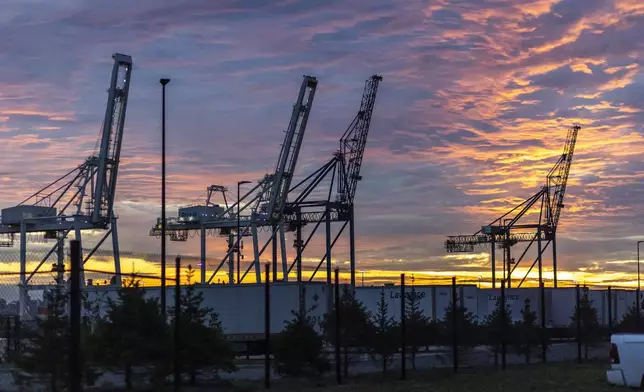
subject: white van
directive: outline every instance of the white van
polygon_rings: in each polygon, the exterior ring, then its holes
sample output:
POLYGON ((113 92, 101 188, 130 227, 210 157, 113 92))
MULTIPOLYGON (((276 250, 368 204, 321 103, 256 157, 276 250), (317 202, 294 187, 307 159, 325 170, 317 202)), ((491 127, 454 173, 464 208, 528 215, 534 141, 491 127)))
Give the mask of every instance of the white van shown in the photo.
POLYGON ((640 387, 644 388, 644 334, 637 334, 619 333, 611 335, 609 354, 611 366, 607 373, 607 380, 610 384, 628 387, 640 387))

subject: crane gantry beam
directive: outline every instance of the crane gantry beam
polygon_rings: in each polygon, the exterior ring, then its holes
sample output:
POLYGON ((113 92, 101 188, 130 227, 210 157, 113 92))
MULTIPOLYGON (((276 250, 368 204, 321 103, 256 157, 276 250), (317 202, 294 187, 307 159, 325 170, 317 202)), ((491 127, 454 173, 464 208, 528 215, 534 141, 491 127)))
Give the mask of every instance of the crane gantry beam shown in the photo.
POLYGON ((448 253, 463 252, 473 252, 476 248, 491 247, 492 286, 496 288, 496 275, 495 246, 502 248, 504 252, 504 275, 507 268, 507 274, 504 278, 510 288, 512 274, 521 262, 533 243, 537 242, 537 255, 526 274, 520 282, 519 288, 534 267, 538 264, 540 285, 543 281, 542 255, 547 247, 552 244, 554 284, 557 288, 557 268, 556 233, 564 203, 564 198, 578 134, 581 128, 579 125, 574 125, 568 131, 562 154, 547 175, 545 183, 539 191, 512 209, 472 235, 466 235, 448 236, 445 242, 445 248, 448 253), (515 263, 511 257, 511 248, 518 243, 528 243, 527 247, 515 263), (527 224, 518 223, 528 220, 530 215, 537 215, 535 210, 538 210, 538 219, 527 224), (526 229, 534 229, 531 231, 523 231, 526 229))

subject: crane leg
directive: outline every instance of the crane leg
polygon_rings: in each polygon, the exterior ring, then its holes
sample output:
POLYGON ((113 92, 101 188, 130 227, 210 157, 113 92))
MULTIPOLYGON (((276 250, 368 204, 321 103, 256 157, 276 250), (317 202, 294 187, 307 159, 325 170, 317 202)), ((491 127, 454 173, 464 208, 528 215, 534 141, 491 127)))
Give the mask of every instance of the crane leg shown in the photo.
POLYGON ((352 290, 355 290, 355 268, 356 264, 355 243, 355 232, 354 209, 353 204, 351 204, 350 207, 349 233, 350 260, 350 278, 351 286, 352 290))
POLYGON ((284 229, 284 225, 282 222, 279 226, 280 246, 282 263, 283 277, 283 281, 286 282, 288 281, 288 265, 286 245, 285 234, 284 229))
POLYGON ((64 246, 65 232, 58 232, 58 240, 56 245, 57 261, 57 283, 62 283, 64 276, 64 246))
POLYGON ((556 240, 556 235, 557 234, 553 233, 552 242, 553 248, 553 266, 554 282, 554 286, 556 289, 558 284, 557 277, 557 261, 556 240))
MULTIPOLYGON (((230 251, 229 250, 228 256, 229 262, 228 260, 229 268, 229 284, 234 284, 235 282, 235 275, 234 277, 235 269, 234 256, 234 252, 230 251)), ((229 249, 231 250, 235 243, 235 236, 232 234, 230 234, 228 243, 229 245, 229 249)))
POLYGON ((258 237, 257 226, 252 223, 251 228, 253 244, 254 260, 254 264, 256 276, 256 283, 261 283, 261 267, 259 257, 260 257, 259 252, 258 237))
POLYGON ((331 288, 331 273, 332 269, 331 260, 331 227, 330 210, 328 206, 326 208, 325 220, 326 232, 326 270, 327 292, 327 309, 331 309, 333 301, 333 292, 331 288))
POLYGON ((20 292, 19 315, 23 318, 27 316, 26 311, 27 294, 26 277, 26 244, 27 240, 26 231, 26 226, 24 221, 21 221, 20 244, 20 292))
POLYGON ((537 250, 538 270, 539 282, 540 288, 543 284, 543 280, 542 251, 543 253, 542 248, 541 233, 539 228, 538 231, 537 246, 537 250))
MULTIPOLYGON (((83 260, 82 247, 82 238, 81 231, 79 228, 75 228, 75 239, 81 244, 79 252, 81 253, 80 255, 80 259, 83 260)), ((81 287, 83 287, 85 284, 84 267, 83 263, 81 263, 80 280, 81 287)))
POLYGON ((496 288, 496 276, 495 278, 496 273, 496 269, 495 250, 495 244, 494 237, 491 242, 491 258, 492 278, 492 288, 496 288))
POLYGON ((277 236, 278 226, 273 224, 272 229, 272 240, 271 238, 272 244, 272 280, 273 282, 277 281, 277 271, 278 267, 277 258, 277 250, 278 246, 277 241, 278 241, 277 236))
POLYGON ((508 289, 511 288, 511 276, 512 266, 511 251, 511 247, 508 247, 507 250, 507 287, 508 289))
POLYGON ((302 243, 301 245, 302 238, 301 217, 301 213, 298 209, 297 214, 296 244, 297 254, 297 272, 296 270, 297 276, 298 295, 299 303, 299 309, 300 315, 303 315, 305 310, 304 301, 304 296, 302 284, 302 243))
POLYGON ((114 264, 116 279, 116 283, 117 287, 121 287, 122 283, 121 272, 120 255, 118 235, 117 226, 117 222, 114 218, 111 225, 111 231, 113 254, 114 264))
POLYGON ((200 242, 201 247, 200 256, 200 280, 201 284, 206 284, 206 229, 202 226, 200 230, 201 231, 200 242))

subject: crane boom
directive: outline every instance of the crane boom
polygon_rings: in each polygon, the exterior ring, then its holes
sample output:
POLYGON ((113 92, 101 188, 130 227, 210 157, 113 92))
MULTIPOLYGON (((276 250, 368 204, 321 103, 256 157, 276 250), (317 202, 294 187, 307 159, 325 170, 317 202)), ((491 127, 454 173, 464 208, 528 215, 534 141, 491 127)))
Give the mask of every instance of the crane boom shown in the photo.
POLYGON ((372 75, 365 83, 364 91, 362 97, 360 109, 356 116, 340 140, 340 157, 343 161, 341 173, 338 183, 338 201, 348 203, 352 203, 354 199, 358 181, 361 180, 360 172, 372 116, 374 108, 379 82, 383 80, 381 75, 372 75))
POLYGON ((575 147, 578 133, 581 128, 579 125, 575 125, 569 129, 564 147, 563 152, 557 163, 549 173, 547 177, 547 187, 549 194, 549 202, 547 218, 547 222, 552 231, 556 231, 561 212, 564 206, 563 202, 567 185, 568 178, 572 162, 575 147))
POLYGON ((118 170, 122 140, 132 67, 132 60, 130 56, 116 53, 112 57, 114 61, 105 115, 103 124, 98 161, 98 168, 96 180, 96 187, 93 197, 93 205, 92 222, 96 223, 104 219, 110 219, 113 212, 113 206, 118 170))
POLYGON ((292 115, 289 124, 274 173, 267 176, 267 185, 264 189, 262 197, 262 205, 261 210, 268 215, 269 222, 276 223, 280 221, 283 213, 286 202, 288 192, 296 166, 297 161, 311 109, 317 85, 317 79, 311 76, 305 75, 303 79, 297 100, 293 107, 292 115))

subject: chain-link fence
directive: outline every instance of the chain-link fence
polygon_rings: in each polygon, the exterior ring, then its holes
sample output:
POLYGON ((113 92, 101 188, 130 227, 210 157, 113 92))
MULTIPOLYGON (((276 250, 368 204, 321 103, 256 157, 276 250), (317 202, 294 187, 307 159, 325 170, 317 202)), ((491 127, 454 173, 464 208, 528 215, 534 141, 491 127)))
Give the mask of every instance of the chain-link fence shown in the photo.
POLYGON ((355 287, 340 283, 338 270, 331 285, 324 282, 272 282, 268 264, 263 274, 263 283, 242 285, 198 284, 192 262, 179 259, 167 268, 166 290, 161 290, 161 277, 145 274, 123 274, 91 268, 77 269, 78 274, 72 274, 81 257, 61 269, 58 262, 38 273, 0 272, 0 391, 54 391, 151 389, 156 391, 233 386, 237 388, 295 388, 312 383, 347 383, 373 373, 404 378, 409 374, 445 367, 459 373, 465 368, 500 368, 549 362, 585 362, 608 359, 607 341, 612 332, 644 332, 639 291, 615 290, 589 290, 583 287, 512 289, 483 289, 455 278, 449 284, 424 286, 402 276, 399 285, 355 287), (20 284, 28 276, 29 284, 20 284))

